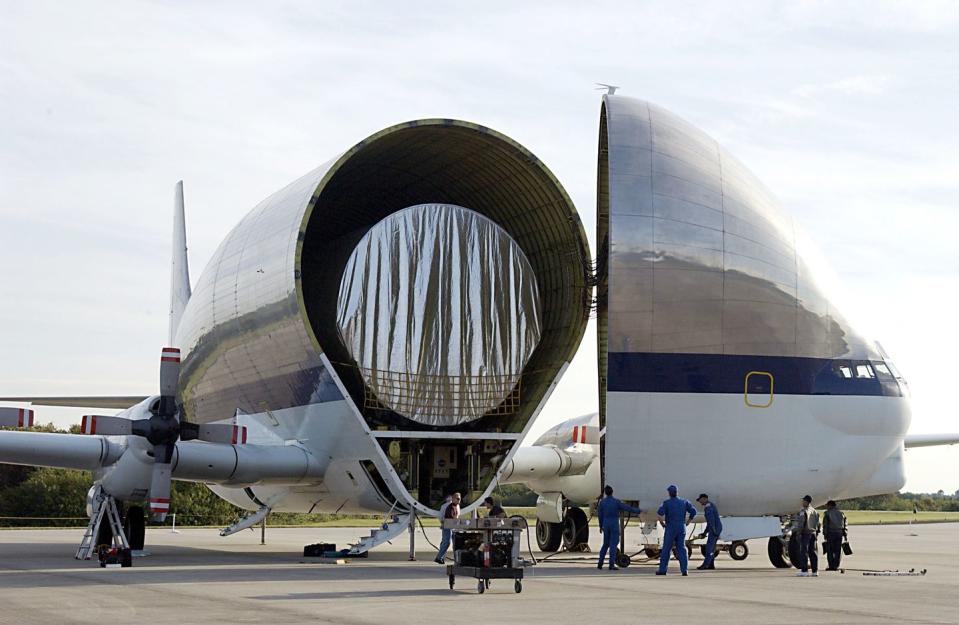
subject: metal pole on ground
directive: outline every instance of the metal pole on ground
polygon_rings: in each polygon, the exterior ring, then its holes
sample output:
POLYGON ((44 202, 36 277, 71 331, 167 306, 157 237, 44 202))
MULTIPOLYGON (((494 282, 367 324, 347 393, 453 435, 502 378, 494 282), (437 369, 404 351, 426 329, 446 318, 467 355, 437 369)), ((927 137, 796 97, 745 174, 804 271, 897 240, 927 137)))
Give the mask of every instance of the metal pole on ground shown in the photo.
POLYGON ((409 561, 416 561, 415 552, 415 536, 416 514, 415 510, 411 510, 408 528, 409 534, 409 561))

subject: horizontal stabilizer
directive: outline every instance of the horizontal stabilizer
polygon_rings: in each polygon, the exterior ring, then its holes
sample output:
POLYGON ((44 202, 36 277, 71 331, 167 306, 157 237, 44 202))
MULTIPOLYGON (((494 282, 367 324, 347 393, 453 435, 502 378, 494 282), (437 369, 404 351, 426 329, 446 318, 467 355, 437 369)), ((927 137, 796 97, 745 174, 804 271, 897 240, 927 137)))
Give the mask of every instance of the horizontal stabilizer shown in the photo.
POLYGON ((99 396, 71 397, 65 396, 63 397, 0 397, 0 402, 14 402, 29 403, 37 405, 90 408, 115 409, 125 409, 144 401, 149 396, 99 396))
POLYGON ((949 445, 959 444, 959 433, 946 433, 944 434, 921 434, 907 435, 904 442, 906 449, 912 448, 949 445))
POLYGON ((87 470, 97 469, 112 463, 122 454, 123 448, 100 437, 82 435, 13 431, 0 431, 0 463, 87 470))

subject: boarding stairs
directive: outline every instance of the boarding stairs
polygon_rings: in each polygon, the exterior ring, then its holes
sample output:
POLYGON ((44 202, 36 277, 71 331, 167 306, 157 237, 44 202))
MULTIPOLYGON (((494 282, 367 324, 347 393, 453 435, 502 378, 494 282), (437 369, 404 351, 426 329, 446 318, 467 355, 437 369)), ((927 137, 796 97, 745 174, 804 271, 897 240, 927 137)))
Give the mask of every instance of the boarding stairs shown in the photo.
POLYGON ((372 529, 369 535, 362 538, 356 543, 351 545, 347 555, 358 555, 363 554, 384 543, 389 542, 403 532, 408 530, 411 517, 410 513, 392 515, 388 521, 384 521, 379 528, 372 529))
POLYGON ((115 499, 98 487, 92 499, 95 507, 80 545, 74 558, 78 560, 89 560, 95 552, 98 546, 96 543, 101 526, 105 519, 110 525, 112 533, 112 546, 125 549, 129 548, 115 499))

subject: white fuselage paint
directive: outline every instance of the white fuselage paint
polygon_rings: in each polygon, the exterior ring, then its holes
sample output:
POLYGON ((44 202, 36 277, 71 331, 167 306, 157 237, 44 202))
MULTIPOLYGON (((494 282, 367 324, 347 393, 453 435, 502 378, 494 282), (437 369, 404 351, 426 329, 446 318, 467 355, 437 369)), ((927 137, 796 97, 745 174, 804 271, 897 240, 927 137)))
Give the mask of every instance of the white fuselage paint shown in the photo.
POLYGON ((776 395, 769 407, 748 407, 742 394, 686 393, 641 393, 609 392, 607 401, 606 478, 622 499, 637 500, 651 507, 665 497, 666 485, 676 484, 689 499, 706 491, 724 515, 739 516, 782 515, 794 512, 802 495, 810 494, 814 502, 892 492, 904 485, 901 455, 903 440, 911 419, 907 397, 799 395, 776 395))

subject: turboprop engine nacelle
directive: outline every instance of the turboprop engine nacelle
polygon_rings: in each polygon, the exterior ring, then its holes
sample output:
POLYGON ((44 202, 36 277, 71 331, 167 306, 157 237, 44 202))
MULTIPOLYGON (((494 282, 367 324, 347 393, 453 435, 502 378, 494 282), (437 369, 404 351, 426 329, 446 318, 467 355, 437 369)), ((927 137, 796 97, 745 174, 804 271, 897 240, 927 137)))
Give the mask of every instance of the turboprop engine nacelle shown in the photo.
POLYGON ((600 491, 601 479, 600 438, 601 432, 598 426, 598 413, 565 421, 555 426, 540 436, 532 445, 520 448, 504 468, 500 483, 523 483, 538 494, 537 517, 541 520, 556 523, 562 521, 564 504, 588 505, 594 502, 600 491))

